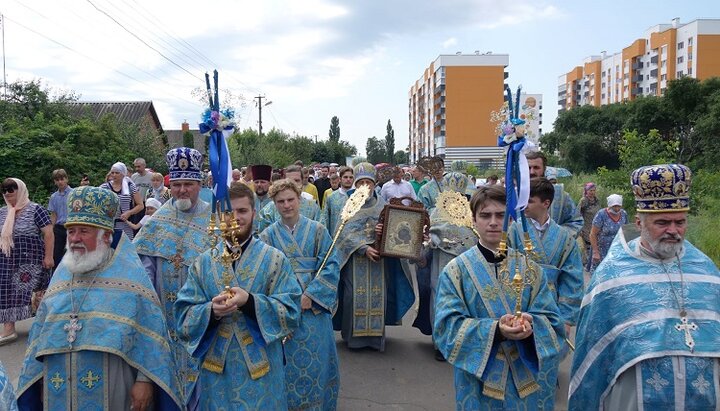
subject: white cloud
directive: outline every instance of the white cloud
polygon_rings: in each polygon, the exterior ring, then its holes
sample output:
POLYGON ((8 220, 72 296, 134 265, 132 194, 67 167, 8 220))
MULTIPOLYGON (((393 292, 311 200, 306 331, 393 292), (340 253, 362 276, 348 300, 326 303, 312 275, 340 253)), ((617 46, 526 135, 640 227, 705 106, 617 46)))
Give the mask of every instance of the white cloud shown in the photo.
POLYGON ((449 38, 443 42, 442 41, 442 46, 445 50, 446 49, 452 46, 457 45, 457 39, 454 37, 450 37, 452 38, 449 38))

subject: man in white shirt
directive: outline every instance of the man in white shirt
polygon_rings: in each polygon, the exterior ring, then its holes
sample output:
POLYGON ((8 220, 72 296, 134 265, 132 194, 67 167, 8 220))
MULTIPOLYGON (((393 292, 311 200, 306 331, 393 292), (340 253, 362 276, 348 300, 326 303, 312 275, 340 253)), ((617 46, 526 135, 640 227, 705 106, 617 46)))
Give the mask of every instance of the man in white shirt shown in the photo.
POLYGON ((399 167, 395 166, 393 170, 393 178, 382 186, 381 195, 384 200, 389 203, 392 198, 410 197, 416 201, 416 197, 414 189, 410 183, 402 179, 403 174, 401 169, 399 167))

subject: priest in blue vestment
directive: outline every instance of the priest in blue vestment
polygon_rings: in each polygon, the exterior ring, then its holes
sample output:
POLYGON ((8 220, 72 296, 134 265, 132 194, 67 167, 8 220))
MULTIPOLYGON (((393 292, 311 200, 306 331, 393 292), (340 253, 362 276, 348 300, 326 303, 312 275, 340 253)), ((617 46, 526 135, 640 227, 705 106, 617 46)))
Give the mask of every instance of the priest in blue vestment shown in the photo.
POLYGON ((498 186, 484 186, 477 190, 471 200, 473 223, 481 238, 477 244, 448 263, 440 276, 435 302, 434 339, 447 361, 455 367, 456 409, 461 410, 553 410, 557 376, 564 335, 563 321, 558 312, 554 297, 539 266, 525 258, 512 248, 508 249, 506 256, 496 254, 501 241, 506 195, 498 186), (522 290, 521 321, 515 315, 517 292, 502 282, 500 274, 506 258, 509 273, 521 272, 524 279, 531 279, 522 290))
POLYGON ((198 197, 201 189, 203 157, 199 151, 189 148, 181 147, 172 149, 166 154, 172 198, 163 205, 143 227, 134 240, 134 244, 160 299, 170 331, 171 344, 175 358, 176 367, 175 371, 183 383, 183 399, 193 410, 196 406, 199 392, 193 394, 199 373, 199 362, 190 356, 184 346, 177 337, 173 305, 181 288, 186 281, 188 268, 199 255, 210 247, 206 231, 210 214, 210 205, 198 197))
POLYGON ((605 258, 595 270, 582 303, 576 337, 577 347, 573 361, 568 405, 570 410, 720 410, 720 272, 709 258, 684 238, 688 225, 691 172, 688 167, 676 163, 641 167, 632 173, 631 182, 636 202, 636 224, 640 231, 640 237, 628 241, 621 229, 616 236, 605 258))
MULTIPOLYGON (((274 203, 270 201, 260 212, 256 219, 257 232, 261 233, 268 227, 275 222, 280 220, 281 216, 274 203)), ((312 220, 317 221, 321 221, 321 211, 316 200, 307 193, 301 197, 300 208, 300 214, 312 220)), ((303 187, 302 173, 302 169, 298 166, 289 166, 285 172, 286 178, 288 178, 303 187)))
POLYGON ((278 410, 287 409, 282 339, 298 328, 302 290, 294 275, 289 261, 283 253, 251 235, 254 212, 254 194, 248 186, 234 181, 229 188, 229 202, 239 230, 232 243, 224 239, 216 247, 201 254, 190 267, 187 281, 178 294, 175 309, 178 336, 184 343, 189 353, 200 361, 201 369, 198 384, 201 394, 199 407, 203 410, 229 409, 236 410, 278 410))
POLYGON ((113 218, 119 203, 117 196, 109 190, 86 186, 75 189, 68 199, 67 232, 67 252, 53 276, 30 332, 29 344, 19 382, 18 405, 21 410, 161 410, 184 409, 181 394, 181 383, 177 375, 161 304, 146 273, 133 245, 125 235, 113 235, 113 218))
POLYGON ((321 271, 321 266, 329 251, 332 241, 324 226, 299 214, 300 187, 288 178, 274 182, 269 194, 282 216, 281 220, 274 223, 259 236, 264 242, 282 251, 290 261, 294 274, 302 288, 300 324, 284 345, 286 364, 285 368, 286 388, 289 410, 335 410, 339 391, 339 380, 338 361, 332 317, 337 308, 337 292, 340 268, 332 251, 321 271))
POLYGON ((383 352, 385 347, 385 325, 400 325, 403 317, 413 304, 415 299, 407 261, 395 258, 381 257, 374 247, 376 239, 376 226, 385 204, 381 197, 374 194, 375 178, 375 169, 372 164, 364 162, 354 166, 354 186, 368 185, 371 193, 362 207, 346 224, 345 228, 336 245, 335 253, 341 267, 340 284, 338 292, 339 306, 333 320, 334 330, 339 330, 348 347, 354 349, 367 347, 383 352))
POLYGON ((272 200, 269 195, 269 188, 271 184, 273 170, 271 165, 254 165, 250 167, 253 183, 255 195, 255 209, 256 215, 268 204, 272 202, 272 200))
POLYGON ((320 221, 327 229, 331 237, 333 238, 341 220, 341 213, 346 201, 349 197, 348 192, 353 188, 354 178, 353 169, 346 166, 339 168, 340 184, 339 188, 331 193, 325 202, 323 207, 320 221))
POLYGON ((441 157, 436 156, 434 157, 425 157, 419 160, 418 166, 429 175, 431 179, 424 185, 420 189, 417 196, 418 200, 422 202, 429 214, 435 206, 437 197, 442 190, 442 179, 445 172, 444 161, 441 157))
MULTIPOLYGON (((549 287, 555 299, 565 326, 566 335, 570 333, 570 328, 576 325, 584 290, 583 285, 584 281, 581 254, 575 238, 568 230, 563 229, 550 217, 549 212, 554 196, 554 185, 544 177, 537 177, 530 180, 530 191, 528 203, 525 213, 529 220, 528 233, 534 249, 534 260, 542 267, 549 287)), ((520 221, 515 221, 511 227, 509 234, 510 246, 518 250, 524 250, 524 239, 522 226, 520 221)))

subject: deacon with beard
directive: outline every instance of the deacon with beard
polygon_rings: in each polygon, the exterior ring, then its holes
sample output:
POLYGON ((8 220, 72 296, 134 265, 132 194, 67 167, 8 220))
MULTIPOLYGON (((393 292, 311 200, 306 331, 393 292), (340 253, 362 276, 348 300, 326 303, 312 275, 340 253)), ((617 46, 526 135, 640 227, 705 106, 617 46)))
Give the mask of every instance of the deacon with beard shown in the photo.
POLYGON ((256 196, 255 201, 255 214, 257 215, 263 207, 272 202, 272 200, 268 194, 271 182, 272 173, 273 171, 272 166, 268 165, 255 165, 251 167, 250 166, 251 172, 254 177, 253 183, 255 187, 255 192, 256 196))
POLYGON ((105 189, 83 186, 69 194, 67 220, 67 252, 54 274, 40 306, 29 336, 28 348, 19 382, 19 410, 60 409, 72 410, 87 409, 120 410, 183 409, 172 353, 168 341, 168 330, 159 301, 133 245, 127 237, 120 234, 113 236, 113 221, 119 202, 115 194, 105 189))
POLYGON ((640 238, 627 242, 621 228, 605 258, 596 269, 581 305, 569 393, 569 410, 718 410, 720 405, 720 272, 709 258, 683 238, 688 227, 689 195, 691 172, 686 166, 674 164, 641 167, 633 172, 631 179, 637 210, 636 224, 641 232, 640 238))
POLYGON ((198 361, 190 356, 177 338, 173 305, 180 289, 186 281, 188 268, 194 259, 209 247, 206 231, 209 221, 210 205, 199 198, 202 178, 202 154, 194 149, 181 147, 170 150, 166 157, 169 170, 170 188, 172 199, 166 202, 153 216, 135 238, 134 243, 161 302, 170 331, 171 343, 177 368, 176 372, 181 380, 183 388, 183 399, 191 410, 195 407, 199 393, 192 394, 198 377, 198 361))
POLYGON ((188 352, 202 363, 198 385, 202 393, 199 409, 208 410, 228 409, 237 410, 265 409, 270 410, 287 409, 283 347, 282 340, 297 328, 300 320, 300 303, 302 290, 285 255, 252 235, 255 195, 245 184, 233 182, 229 190, 229 199, 239 231, 231 241, 220 241, 216 248, 202 253, 190 267, 187 281, 178 294, 175 309, 178 334, 185 344, 188 352))

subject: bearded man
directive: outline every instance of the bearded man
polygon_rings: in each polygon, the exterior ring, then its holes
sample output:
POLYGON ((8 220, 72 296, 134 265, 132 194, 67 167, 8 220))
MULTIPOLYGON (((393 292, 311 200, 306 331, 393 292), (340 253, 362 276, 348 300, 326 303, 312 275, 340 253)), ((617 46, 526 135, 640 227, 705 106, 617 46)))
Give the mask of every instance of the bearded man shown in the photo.
POLYGON ((183 384, 183 399, 192 409, 197 402, 199 392, 193 393, 199 372, 199 363, 187 353, 184 347, 177 338, 173 305, 180 289, 186 281, 188 268, 194 259, 209 247, 206 231, 209 222, 210 206, 199 198, 202 178, 202 154, 194 149, 182 147, 170 150, 166 157, 170 179, 170 187, 172 198, 145 224, 134 242, 141 259, 160 299, 167 323, 170 329, 171 344, 175 356, 176 370, 183 384))
POLYGON ((672 410, 716 410, 720 405, 720 297, 720 272, 709 258, 684 239, 688 224, 691 171, 686 166, 674 164, 641 167, 633 172, 631 180, 636 202, 636 224, 640 231, 640 238, 627 241, 622 230, 617 234, 605 258, 596 269, 581 305, 569 393, 569 410, 672 410))
POLYGON ((260 212, 260 210, 268 204, 272 202, 272 200, 268 194, 271 182, 273 169, 271 165, 255 165, 250 167, 251 173, 254 177, 253 184, 254 182, 256 196, 255 201, 255 210, 256 214, 260 212))
POLYGON ((68 198, 67 229, 67 252, 54 274, 30 332, 29 345, 19 382, 19 408, 28 410, 55 409, 92 409, 115 410, 183 409, 180 388, 168 339, 168 331, 159 301, 132 243, 123 235, 113 236, 113 219, 119 203, 117 196, 109 190, 84 186, 75 189, 68 198))

